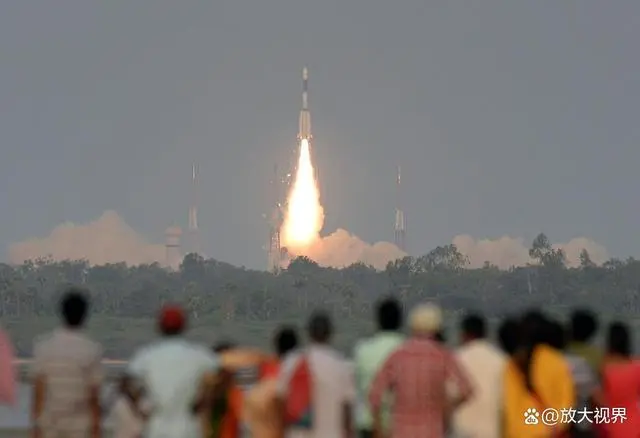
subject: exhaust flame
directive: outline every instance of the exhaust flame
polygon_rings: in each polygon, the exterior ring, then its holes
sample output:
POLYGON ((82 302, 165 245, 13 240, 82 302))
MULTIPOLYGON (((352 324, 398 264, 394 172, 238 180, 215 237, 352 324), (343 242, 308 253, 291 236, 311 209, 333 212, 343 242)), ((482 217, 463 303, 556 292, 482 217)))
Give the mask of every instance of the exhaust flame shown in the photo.
POLYGON ((311 159, 309 139, 303 138, 300 143, 298 164, 294 181, 288 197, 287 208, 285 218, 281 232, 283 244, 291 251, 298 254, 302 252, 319 239, 319 233, 322 228, 324 219, 323 207, 320 202, 320 194, 315 177, 315 172, 311 159))

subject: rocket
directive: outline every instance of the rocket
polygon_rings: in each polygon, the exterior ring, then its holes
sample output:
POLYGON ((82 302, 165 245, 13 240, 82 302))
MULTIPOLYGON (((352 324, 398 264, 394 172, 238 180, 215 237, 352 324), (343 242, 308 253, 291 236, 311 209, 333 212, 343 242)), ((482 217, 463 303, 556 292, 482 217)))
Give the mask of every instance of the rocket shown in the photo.
POLYGON ((302 73, 303 75, 303 82, 302 105, 299 118, 299 123, 298 140, 306 139, 310 141, 312 139, 311 130, 311 121, 310 114, 308 106, 308 70, 305 66, 302 73))

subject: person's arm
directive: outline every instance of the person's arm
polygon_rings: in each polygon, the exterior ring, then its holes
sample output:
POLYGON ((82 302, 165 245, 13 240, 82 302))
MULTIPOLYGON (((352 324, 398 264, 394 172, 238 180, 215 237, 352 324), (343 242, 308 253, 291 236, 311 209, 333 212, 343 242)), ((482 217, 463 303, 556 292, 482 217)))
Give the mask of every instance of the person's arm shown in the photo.
POLYGON ((43 356, 41 346, 37 343, 36 343, 33 350, 33 363, 29 373, 33 383, 32 387, 31 408, 31 421, 32 429, 31 434, 32 438, 38 438, 42 437, 41 422, 42 412, 43 414, 46 391, 46 377, 44 364, 46 360, 43 356))
POLYGON ((38 438, 42 437, 42 433, 40 421, 43 410, 46 391, 46 380, 44 374, 39 373, 34 375, 33 389, 32 396, 31 416, 32 432, 32 438, 38 438))
POLYGON ((100 438, 102 429, 102 410, 100 397, 103 378, 102 365, 101 366, 102 356, 102 352, 100 348, 97 348, 93 359, 89 366, 89 404, 91 416, 91 438, 100 438))
POLYGON ((473 394, 473 390, 470 381, 462 367, 454 355, 447 352, 445 358, 446 364, 445 368, 446 374, 446 378, 454 384, 456 389, 455 396, 451 398, 449 403, 448 412, 450 414, 462 404, 469 400, 473 394))
POLYGON ((354 379, 354 374, 347 363, 345 364, 344 383, 341 385, 344 390, 343 407, 343 429, 345 438, 351 438, 354 436, 353 417, 353 407, 356 397, 356 391, 354 379))
POLYGON ((286 358, 279 371, 276 381, 274 404, 274 414, 278 429, 284 433, 286 429, 285 406, 285 400, 288 395, 291 377, 300 357, 299 355, 295 354, 286 358))
POLYGON ((392 387, 395 379, 395 370, 396 354, 394 353, 387 359, 376 375, 372 383, 368 398, 369 403, 373 420, 373 434, 374 438, 383 438, 385 432, 382 423, 381 412, 381 408, 383 397, 392 387))

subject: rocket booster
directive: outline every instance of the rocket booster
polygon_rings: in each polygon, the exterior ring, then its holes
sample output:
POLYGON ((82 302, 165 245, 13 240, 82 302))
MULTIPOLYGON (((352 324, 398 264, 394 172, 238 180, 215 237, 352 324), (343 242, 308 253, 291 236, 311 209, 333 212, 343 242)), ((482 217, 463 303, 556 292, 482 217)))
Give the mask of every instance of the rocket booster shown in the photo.
POLYGON ((299 118, 299 125, 298 140, 306 139, 310 141, 312 137, 311 132, 311 123, 310 114, 308 106, 308 70, 305 66, 303 69, 303 82, 302 105, 299 118))

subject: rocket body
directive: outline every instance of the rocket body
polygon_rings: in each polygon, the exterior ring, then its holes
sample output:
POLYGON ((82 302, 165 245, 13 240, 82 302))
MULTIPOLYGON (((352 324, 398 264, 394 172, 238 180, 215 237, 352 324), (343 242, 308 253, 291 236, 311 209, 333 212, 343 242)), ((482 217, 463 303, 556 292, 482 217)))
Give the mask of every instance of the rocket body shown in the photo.
POLYGON ((303 83, 302 106, 300 113, 299 119, 299 123, 298 140, 306 139, 310 141, 312 137, 311 132, 311 121, 310 114, 308 106, 308 69, 305 67, 303 70, 303 83))

